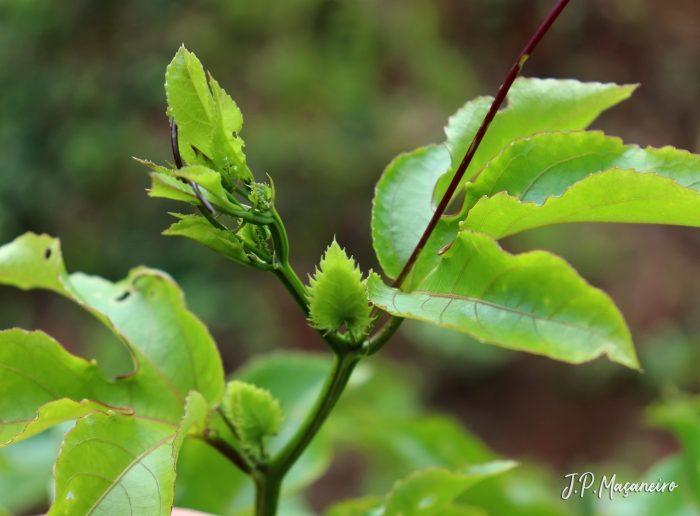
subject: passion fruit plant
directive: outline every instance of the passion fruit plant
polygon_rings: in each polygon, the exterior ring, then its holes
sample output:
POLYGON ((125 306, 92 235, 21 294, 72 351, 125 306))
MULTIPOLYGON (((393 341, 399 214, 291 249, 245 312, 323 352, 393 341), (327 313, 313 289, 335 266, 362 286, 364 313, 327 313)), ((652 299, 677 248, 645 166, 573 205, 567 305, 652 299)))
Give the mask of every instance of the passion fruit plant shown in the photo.
MULTIPOLYGON (((257 516, 275 516, 280 498, 310 483, 328 466, 320 429, 338 401, 358 363, 381 350, 406 317, 467 333, 483 342, 577 364, 602 356, 635 370, 640 368, 626 323, 609 296, 588 284, 565 260, 542 250, 513 256, 500 248, 498 240, 536 227, 575 222, 613 222, 700 225, 700 157, 670 147, 643 149, 586 128, 600 113, 629 97, 636 87, 565 80, 515 79, 527 59, 568 1, 561 0, 523 51, 496 98, 481 97, 469 102, 448 121, 445 144, 423 147, 394 159, 376 186, 371 231, 377 256, 390 285, 371 270, 367 276, 334 240, 306 286, 290 264, 290 244, 275 202, 277 193, 272 178, 262 182, 247 165, 241 133, 244 120, 237 104, 183 45, 166 71, 167 114, 171 122, 174 165, 163 166, 143 161, 152 170, 150 196, 178 200, 197 208, 198 213, 173 214, 178 220, 164 234, 187 237, 242 265, 276 275, 333 353, 332 363, 286 355, 254 363, 226 384, 220 357, 209 331, 186 307, 181 290, 168 274, 140 266, 119 282, 66 271, 58 239, 28 233, 0 248, 0 283, 24 289, 49 289, 78 304, 105 324, 128 347, 135 370, 125 377, 105 378, 96 364, 72 355, 45 333, 12 329, 0 333, 0 442, 7 447, 61 423, 78 420, 65 436, 55 468, 55 496, 49 515, 168 515, 176 503, 229 515, 253 507, 257 516), (459 194, 464 197, 453 216, 444 213, 459 194), (222 456, 239 471, 221 469, 222 456), (201 446, 220 455, 211 461, 201 446), (244 493, 254 485, 254 498, 244 493)), ((488 514, 479 498, 454 500, 474 484, 515 466, 464 442, 464 434, 449 423, 433 421, 411 429, 410 434, 451 465, 452 469, 427 468, 399 481, 385 498, 367 498, 336 505, 332 514, 428 515, 441 513, 488 514)), ((374 430, 371 440, 388 449, 408 431, 407 425, 363 426, 362 420, 345 419, 344 439, 374 430)))

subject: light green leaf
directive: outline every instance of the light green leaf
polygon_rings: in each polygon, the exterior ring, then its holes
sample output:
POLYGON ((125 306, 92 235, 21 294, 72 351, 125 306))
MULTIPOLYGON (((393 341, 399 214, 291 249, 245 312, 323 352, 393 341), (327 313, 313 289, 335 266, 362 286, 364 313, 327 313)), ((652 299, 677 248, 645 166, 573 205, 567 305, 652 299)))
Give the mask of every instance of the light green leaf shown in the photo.
MULTIPOLYGON (((660 479, 666 482, 674 481, 679 487, 670 492, 667 490, 663 493, 632 493, 627 497, 623 497, 624 493, 613 493, 614 499, 610 500, 607 490, 596 504, 599 516, 700 516, 700 511, 693 499, 692 491, 689 486, 684 461, 681 456, 670 456, 653 465, 638 482, 656 483, 660 479)), ((617 483, 624 479, 617 478, 617 483)), ((625 479, 623 483, 629 481, 625 479)))
MULTIPOLYGON (((581 514, 579 505, 572 499, 562 501, 561 494, 563 487, 562 476, 547 470, 529 465, 522 465, 507 474, 493 477, 486 479, 475 489, 468 490, 459 497, 457 501, 461 504, 480 509, 490 516, 577 516, 581 514)), ((635 512, 626 516, 638 516, 635 512)))
POLYGON ((370 315, 371 309, 367 301, 362 274, 352 258, 348 257, 345 251, 334 240, 322 258, 319 266, 314 277, 310 279, 309 295, 310 307, 310 319, 313 326, 321 330, 330 331, 335 331, 345 324, 351 335, 356 339, 361 336, 371 321, 370 315))
MULTIPOLYGON (((32 509, 42 506, 47 506, 53 486, 52 468, 56 460, 63 437, 72 424, 68 423, 33 437, 28 440, 10 447, 0 449, 0 507, 7 509, 8 516, 20 514, 33 514, 32 509)), ((0 508, 0 515, 4 514, 0 508)))
POLYGON ((97 365, 70 354, 55 341, 42 332, 29 332, 19 329, 0 331, 0 447, 19 442, 63 422, 81 417, 94 412, 112 410, 127 414, 133 412, 131 408, 125 407, 129 402, 127 387, 123 382, 111 382, 103 377, 97 365))
MULTIPOLYGON (((491 98, 481 97, 469 103, 451 118, 447 130, 449 152, 442 146, 429 146, 398 157, 387 168, 378 183, 373 205, 372 224, 373 243, 380 263, 388 277, 396 278, 413 250, 434 212, 433 200, 441 197, 452 175, 448 173, 452 160, 459 164, 491 103, 491 98)), ((604 110, 629 97, 635 87, 561 80, 517 79, 509 95, 509 106, 498 113, 465 177, 465 181, 478 171, 495 155, 515 139, 530 136, 538 132, 583 129, 604 110)), ((438 262, 437 251, 452 241, 458 230, 459 217, 444 217, 439 223, 402 288, 409 291, 417 286, 438 262)))
POLYGON ((74 429, 66 435, 55 469, 56 483, 56 498, 48 516, 85 516, 96 513, 117 514, 131 514, 145 516, 169 516, 173 506, 175 474, 175 466, 180 447, 187 433, 200 431, 204 428, 207 411, 207 402, 201 395, 193 391, 188 397, 185 414, 179 426, 133 416, 124 416, 113 414, 96 413, 79 420, 74 429))
MULTIPOLYGON (((324 355, 283 352, 255 358, 236 373, 235 378, 269 391, 274 398, 278 400, 285 417, 278 435, 267 439, 266 448, 272 455, 285 445, 302 422, 316 399, 331 365, 331 361, 324 355)), ((187 440, 178 464, 177 505, 223 516, 238 514, 252 508, 254 501, 253 485, 249 478, 209 446, 196 440, 187 440)), ((283 485, 282 497, 293 495, 319 478, 330 466, 331 450, 327 434, 324 428, 286 476, 283 485)))
POLYGON ((367 497, 361 498, 345 500, 333 505, 325 511, 325 516, 361 516, 379 514, 383 511, 384 500, 380 497, 367 497))
MULTIPOLYGON (((193 205, 199 205, 200 201, 189 184, 177 178, 174 171, 168 173, 154 172, 150 173, 151 179, 151 187, 148 191, 148 196, 156 198, 165 198, 174 200, 187 202, 193 205)), ((220 200, 206 190, 202 190, 201 193, 215 208, 226 207, 230 207, 231 204, 220 200)))
MULTIPOLYGON (((630 97, 638 86, 580 82, 576 80, 565 80, 520 78, 515 81, 507 97, 508 105, 497 114, 474 157, 464 177, 466 181, 479 171, 489 160, 514 140, 541 132, 581 130, 586 128, 604 111, 630 97)), ((447 142, 452 158, 452 170, 456 172, 493 100, 491 97, 481 97, 468 103, 450 118, 446 130, 447 142)), ((439 180, 435 193, 435 199, 441 198, 452 176, 450 172, 439 180)))
POLYGON ((188 238, 202 244, 220 254, 234 261, 245 264, 249 263, 250 261, 246 254, 243 246, 239 239, 231 233, 214 227, 203 217, 194 215, 185 215, 173 214, 182 220, 175 223, 162 233, 163 235, 172 236, 182 236, 188 238))
POLYGON ((232 179, 240 179, 247 182, 254 180, 246 164, 246 158, 243 152, 244 141, 238 136, 242 128, 243 118, 238 107, 228 94, 217 83, 210 75, 209 80, 214 100, 214 110, 212 138, 212 157, 215 163, 232 179))
POLYGON ((179 422, 187 393, 193 389, 199 390, 212 405, 218 404, 223 394, 223 368, 213 340, 206 328, 185 306, 182 292, 173 280, 163 272, 141 267, 131 271, 128 277, 117 283, 79 273, 68 276, 61 256, 59 240, 29 233, 0 248, 0 283, 16 286, 23 289, 40 288, 52 290, 70 299, 98 318, 124 342, 134 356, 136 367, 135 374, 119 381, 128 382, 131 395, 131 405, 139 415, 179 422))
POLYGON ((700 397, 686 398, 680 397, 661 404, 656 404, 649 409, 649 418, 654 425, 671 430, 680 442, 683 448, 682 458, 688 483, 683 490, 695 498, 696 503, 700 504, 700 455, 700 397))
POLYGON ((641 149, 635 146, 624 146, 620 139, 607 137, 598 132, 548 133, 516 141, 486 167, 473 185, 467 186, 468 198, 465 208, 474 203, 464 224, 464 228, 487 233, 498 239, 529 229, 552 224, 579 222, 609 222, 650 223, 700 226, 700 195, 696 189, 700 183, 700 157, 668 147, 663 149, 641 149))
POLYGON ((263 439, 276 434, 279 430, 283 417, 279 402, 272 397, 269 391, 241 381, 233 381, 227 384, 223 405, 223 410, 236 429, 241 442, 245 448, 254 453, 262 451, 264 443, 263 439))
MULTIPOLYGON (((401 154, 388 166, 377 184, 372 213, 372 235, 374 248, 380 263, 386 275, 391 278, 396 278, 417 244, 434 211, 431 206, 433 190, 437 180, 450 165, 450 155, 446 147, 434 145, 428 147, 420 148, 408 154, 401 154)), ((421 255, 435 255, 440 248, 450 243, 458 230, 458 219, 451 221, 443 219, 438 225, 421 255)), ((421 260, 413 268, 410 276, 404 284, 410 291, 410 286, 418 283, 427 273, 423 264, 425 260, 421 260)))
POLYGON ((182 178, 193 182, 204 188, 215 197, 217 198, 219 205, 231 205, 227 198, 226 193, 222 185, 220 173, 215 171, 210 168, 200 165, 187 166, 173 172, 173 175, 178 178, 182 178))
POLYGON ((590 286, 562 259, 544 251, 536 251, 515 256, 501 250, 497 243, 486 235, 462 231, 442 257, 436 269, 413 293, 404 293, 386 286, 376 274, 368 279, 368 290, 371 302, 394 315, 413 318, 468 333, 481 341, 573 363, 585 362, 606 354, 611 360, 633 368, 639 367, 628 329, 620 313, 606 294, 590 286))
POLYGON ((376 499, 368 498, 350 502, 346 501, 330 509, 326 514, 336 516, 359 516, 381 514, 388 516, 429 516, 441 514, 441 510, 449 506, 455 498, 484 479, 501 474, 513 468, 516 464, 510 461, 495 461, 487 464, 470 466, 456 471, 452 471, 445 469, 429 469, 414 473, 405 479, 397 482, 382 504, 377 504, 376 499))
POLYGON ((182 46, 178 51, 174 58, 167 68, 165 79, 165 87, 168 104, 168 116, 176 119, 179 130, 179 145, 180 153, 187 163, 193 164, 198 162, 193 146, 207 156, 211 156, 211 143, 212 121, 214 110, 214 101, 208 87, 204 70, 197 57, 182 46))

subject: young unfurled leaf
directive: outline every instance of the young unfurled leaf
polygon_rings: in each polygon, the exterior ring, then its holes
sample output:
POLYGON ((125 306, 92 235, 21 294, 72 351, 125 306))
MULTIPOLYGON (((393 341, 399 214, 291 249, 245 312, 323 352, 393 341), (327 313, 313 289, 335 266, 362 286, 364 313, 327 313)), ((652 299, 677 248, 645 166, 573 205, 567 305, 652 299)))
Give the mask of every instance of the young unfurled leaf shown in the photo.
POLYGON ((275 435, 279 430, 283 417, 279 402, 273 398, 268 390, 258 388, 253 385, 236 380, 229 383, 226 388, 223 405, 225 413, 236 429, 241 442, 245 448, 254 453, 261 459, 264 455, 264 438, 275 435))
POLYGON ((212 159, 231 180, 240 179, 246 182, 252 181, 253 177, 246 163, 246 158, 243 152, 244 141, 238 136, 242 128, 243 118, 238 107, 232 99, 210 75, 209 80, 213 94, 214 102, 214 115, 212 121, 212 159))
POLYGON ((359 338, 371 321, 370 316, 371 308, 367 301, 366 293, 361 271, 352 258, 347 256, 346 252, 334 240, 327 250, 321 261, 314 277, 310 279, 309 295, 310 303, 310 320, 316 328, 327 331, 334 331, 339 329, 343 324, 347 325, 347 329, 354 338, 359 338))
POLYGON ((237 105, 210 75, 208 82, 203 68, 197 57, 182 46, 167 69, 165 85, 168 103, 168 116, 176 120, 178 127, 178 137, 180 154, 188 165, 201 165, 219 170, 226 175, 226 179, 234 182, 239 179, 248 182, 252 181, 252 175, 246 164, 246 158, 243 152, 244 141, 239 136, 243 123, 243 117, 237 105))
POLYGON ((622 316, 606 294, 588 284, 561 258, 543 251, 536 251, 514 256, 504 251, 487 235, 462 230, 450 248, 441 255, 439 266, 411 293, 404 293, 386 286, 375 273, 368 279, 368 292, 373 303, 396 316, 413 318, 468 333, 481 341, 513 349, 526 351, 573 363, 586 362, 604 354, 614 361, 635 369, 639 367, 629 331, 622 316))
POLYGON ((165 87, 168 104, 168 117, 176 119, 179 130, 179 145, 180 153, 187 163, 192 164, 199 163, 192 145, 207 156, 211 156, 212 119, 214 112, 214 100, 207 84, 206 76, 202 65, 195 55, 182 46, 178 51, 174 58, 167 68, 165 79, 165 87))
POLYGON ((204 429, 208 409, 206 400, 196 391, 192 391, 187 398, 184 416, 178 425, 155 420, 115 414, 96 413, 79 420, 74 429, 67 434, 55 467, 56 499, 47 516, 85 516, 102 513, 111 514, 138 514, 158 516, 169 516, 172 510, 174 495, 175 467, 179 450, 187 433, 201 433, 204 429))
POLYGON ((244 247, 238 238, 230 232, 213 227, 206 219, 200 216, 192 215, 183 215, 175 214, 181 220, 175 223, 162 233, 163 235, 170 236, 182 236, 190 239, 202 244, 220 254, 234 261, 245 264, 249 264, 250 260, 246 254, 244 247))

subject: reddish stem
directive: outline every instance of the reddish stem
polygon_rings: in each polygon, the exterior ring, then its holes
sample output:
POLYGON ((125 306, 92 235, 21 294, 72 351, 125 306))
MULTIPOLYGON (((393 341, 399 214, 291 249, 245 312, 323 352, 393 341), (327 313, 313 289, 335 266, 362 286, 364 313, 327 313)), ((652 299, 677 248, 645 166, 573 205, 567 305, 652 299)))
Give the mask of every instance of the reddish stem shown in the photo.
POLYGON ((556 5, 541 25, 518 57, 500 89, 473 140, 466 154, 448 187, 427 227, 401 272, 393 284, 393 288, 399 288, 412 268, 450 202, 486 133, 524 64, 536 47, 566 6, 570 0, 559 0, 556 5))

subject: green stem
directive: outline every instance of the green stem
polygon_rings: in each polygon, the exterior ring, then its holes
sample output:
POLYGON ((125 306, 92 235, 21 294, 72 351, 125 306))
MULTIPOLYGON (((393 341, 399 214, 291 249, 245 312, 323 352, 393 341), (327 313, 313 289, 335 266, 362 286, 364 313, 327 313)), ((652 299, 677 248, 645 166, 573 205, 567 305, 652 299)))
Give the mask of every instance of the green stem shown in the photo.
POLYGON ((285 446, 272 460, 269 464, 269 472, 274 476, 282 478, 300 456, 315 436, 337 402, 341 395, 355 367, 361 358, 357 352, 347 352, 343 354, 335 354, 333 365, 315 405, 293 437, 285 446))
POLYGON ((290 265, 279 264, 273 271, 280 281, 289 292, 306 317, 309 318, 309 308, 308 293, 306 288, 290 265))
POLYGON ((269 474, 270 472, 259 471, 253 473, 253 478, 255 485, 255 516, 274 516, 276 515, 281 489, 282 479, 269 474))
POLYGON ((390 339, 398 329, 404 320, 404 318, 393 316, 391 316, 376 333, 366 341, 364 349, 366 356, 370 356, 378 352, 390 339))

